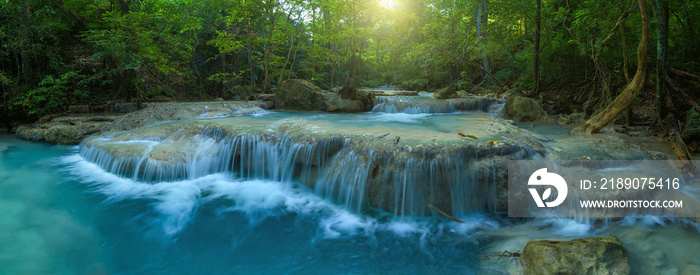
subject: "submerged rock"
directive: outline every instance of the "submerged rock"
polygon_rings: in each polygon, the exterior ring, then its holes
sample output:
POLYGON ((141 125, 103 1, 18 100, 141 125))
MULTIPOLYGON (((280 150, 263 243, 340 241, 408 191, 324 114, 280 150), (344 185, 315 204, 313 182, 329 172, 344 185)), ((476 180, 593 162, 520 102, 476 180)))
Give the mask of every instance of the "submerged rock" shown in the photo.
POLYGON ((536 101, 530 98, 524 97, 516 96, 507 98, 504 106, 502 111, 505 117, 512 119, 517 122, 528 121, 536 122, 541 121, 548 121, 549 117, 546 112, 542 109, 536 101))
POLYGON ((275 92, 274 103, 275 108, 285 110, 314 111, 343 112, 358 112, 369 111, 373 105, 373 96, 369 93, 365 91, 357 91, 357 94, 351 98, 342 98, 339 93, 325 91, 304 80, 296 79, 293 79, 282 82, 279 89, 275 92))
POLYGON ((606 236, 569 240, 571 241, 559 240, 539 240, 531 241, 527 243, 520 258, 524 265, 526 274, 630 274, 630 267, 628 263, 629 257, 626 249, 615 236, 606 236))

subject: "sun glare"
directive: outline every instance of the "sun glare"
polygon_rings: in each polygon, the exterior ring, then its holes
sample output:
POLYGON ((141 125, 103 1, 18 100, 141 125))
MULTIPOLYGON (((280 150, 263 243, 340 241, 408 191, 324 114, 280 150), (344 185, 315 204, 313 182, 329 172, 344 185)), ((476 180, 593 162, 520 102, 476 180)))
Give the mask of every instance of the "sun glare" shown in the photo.
POLYGON ((394 8, 397 4, 396 0, 380 0, 381 5, 385 8, 391 10, 395 9, 394 8))

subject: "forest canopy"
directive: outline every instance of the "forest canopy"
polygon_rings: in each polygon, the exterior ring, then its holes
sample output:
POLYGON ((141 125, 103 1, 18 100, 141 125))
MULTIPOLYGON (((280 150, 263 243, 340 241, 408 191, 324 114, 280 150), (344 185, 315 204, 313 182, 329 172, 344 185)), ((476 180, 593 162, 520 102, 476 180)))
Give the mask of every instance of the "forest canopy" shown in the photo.
MULTIPOLYGON (((352 79, 361 86, 397 85, 405 89, 430 91, 448 86, 469 92, 496 86, 520 89, 528 96, 537 97, 543 91, 565 91, 566 98, 581 103, 587 114, 603 108, 629 83, 637 62, 637 45, 641 40, 642 26, 637 1, 553 0, 222 0, 0 0, 0 84, 2 88, 2 121, 29 120, 64 110, 70 105, 113 100, 150 101, 166 98, 191 99, 244 98, 251 94, 272 92, 281 81, 294 78, 305 79, 324 89, 340 86, 352 79)), ((649 0, 652 44, 663 36, 654 26, 665 26, 667 43, 664 66, 694 75, 700 70, 697 25, 700 20, 699 3, 688 0, 649 0)), ((660 53, 651 44, 646 61, 655 62, 660 53)), ((650 65, 650 82, 656 81, 655 66, 650 65)))

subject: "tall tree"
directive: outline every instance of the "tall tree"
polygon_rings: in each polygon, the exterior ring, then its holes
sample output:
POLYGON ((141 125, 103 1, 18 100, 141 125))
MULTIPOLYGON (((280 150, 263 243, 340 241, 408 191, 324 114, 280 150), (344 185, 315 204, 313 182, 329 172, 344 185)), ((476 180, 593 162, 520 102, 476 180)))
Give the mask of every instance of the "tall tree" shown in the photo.
POLYGON ((615 100, 602 111, 595 116, 586 121, 585 124, 574 129, 573 131, 591 133, 596 133, 615 119, 623 110, 627 108, 642 89, 646 80, 646 58, 649 41, 649 20, 647 12, 647 5, 646 0, 639 0, 639 6, 641 21, 642 37, 637 50, 638 60, 637 70, 634 77, 621 94, 618 95, 615 100))
POLYGON ((540 63, 540 47, 541 25, 541 0, 535 0, 535 26, 534 43, 533 66, 532 74, 533 78, 533 90, 532 94, 536 96, 540 93, 540 63))
POLYGON ((657 40, 656 61, 656 72, 657 78, 656 85, 657 113, 660 119, 665 115, 666 99, 666 84, 665 77, 666 73, 665 68, 666 64, 666 56, 668 44, 668 23, 669 19, 668 8, 668 2, 665 0, 655 0, 655 5, 654 10, 656 25, 657 40))
MULTIPOLYGON (((483 0, 479 6, 477 17, 477 37, 479 40, 481 55, 482 66, 485 71, 489 72, 491 71, 486 50, 487 46, 487 42, 488 22, 488 13, 489 15, 488 6, 488 0, 483 0)), ((489 74, 485 74, 484 78, 490 83, 492 80, 489 74)))

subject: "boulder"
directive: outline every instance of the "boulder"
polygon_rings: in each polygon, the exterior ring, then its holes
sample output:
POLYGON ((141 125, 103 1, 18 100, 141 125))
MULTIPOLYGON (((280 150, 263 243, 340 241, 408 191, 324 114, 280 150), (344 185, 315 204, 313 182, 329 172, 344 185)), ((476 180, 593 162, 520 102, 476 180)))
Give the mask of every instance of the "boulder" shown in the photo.
POLYGON ((467 92, 468 91, 463 90, 460 90, 456 92, 459 98, 460 97, 467 97, 471 95, 467 92))
POLYGON ((287 80, 281 83, 280 87, 275 94, 274 102, 277 109, 300 110, 308 111, 315 110, 319 110, 322 104, 323 100, 321 95, 323 92, 320 88, 304 80, 296 79, 290 79, 292 80, 287 80))
POLYGON ((276 92, 274 98, 274 105, 276 109, 308 111, 348 112, 360 112, 372 110, 373 102, 373 98, 372 94, 365 91, 358 91, 349 98, 342 98, 340 93, 324 91, 312 84, 304 80, 296 79, 284 81, 276 92))
POLYGON ((597 237, 577 239, 568 241, 562 240, 539 240, 529 241, 526 245, 520 258, 525 268, 525 274, 630 274, 630 269, 628 252, 616 236, 606 236, 604 237, 597 237))
POLYGON ((504 92, 502 95, 503 98, 506 98, 520 96, 524 96, 524 93, 520 90, 516 88, 512 88, 504 92))
POLYGON ((546 112, 542 109, 536 101, 530 98, 524 97, 516 96, 507 98, 505 105, 503 108, 503 115, 507 118, 512 119, 517 122, 528 121, 536 122, 541 121, 548 121, 549 117, 546 112))
POLYGON ((450 99, 459 97, 459 96, 455 90, 451 87, 447 87, 437 91, 433 96, 434 98, 439 99, 450 99))

